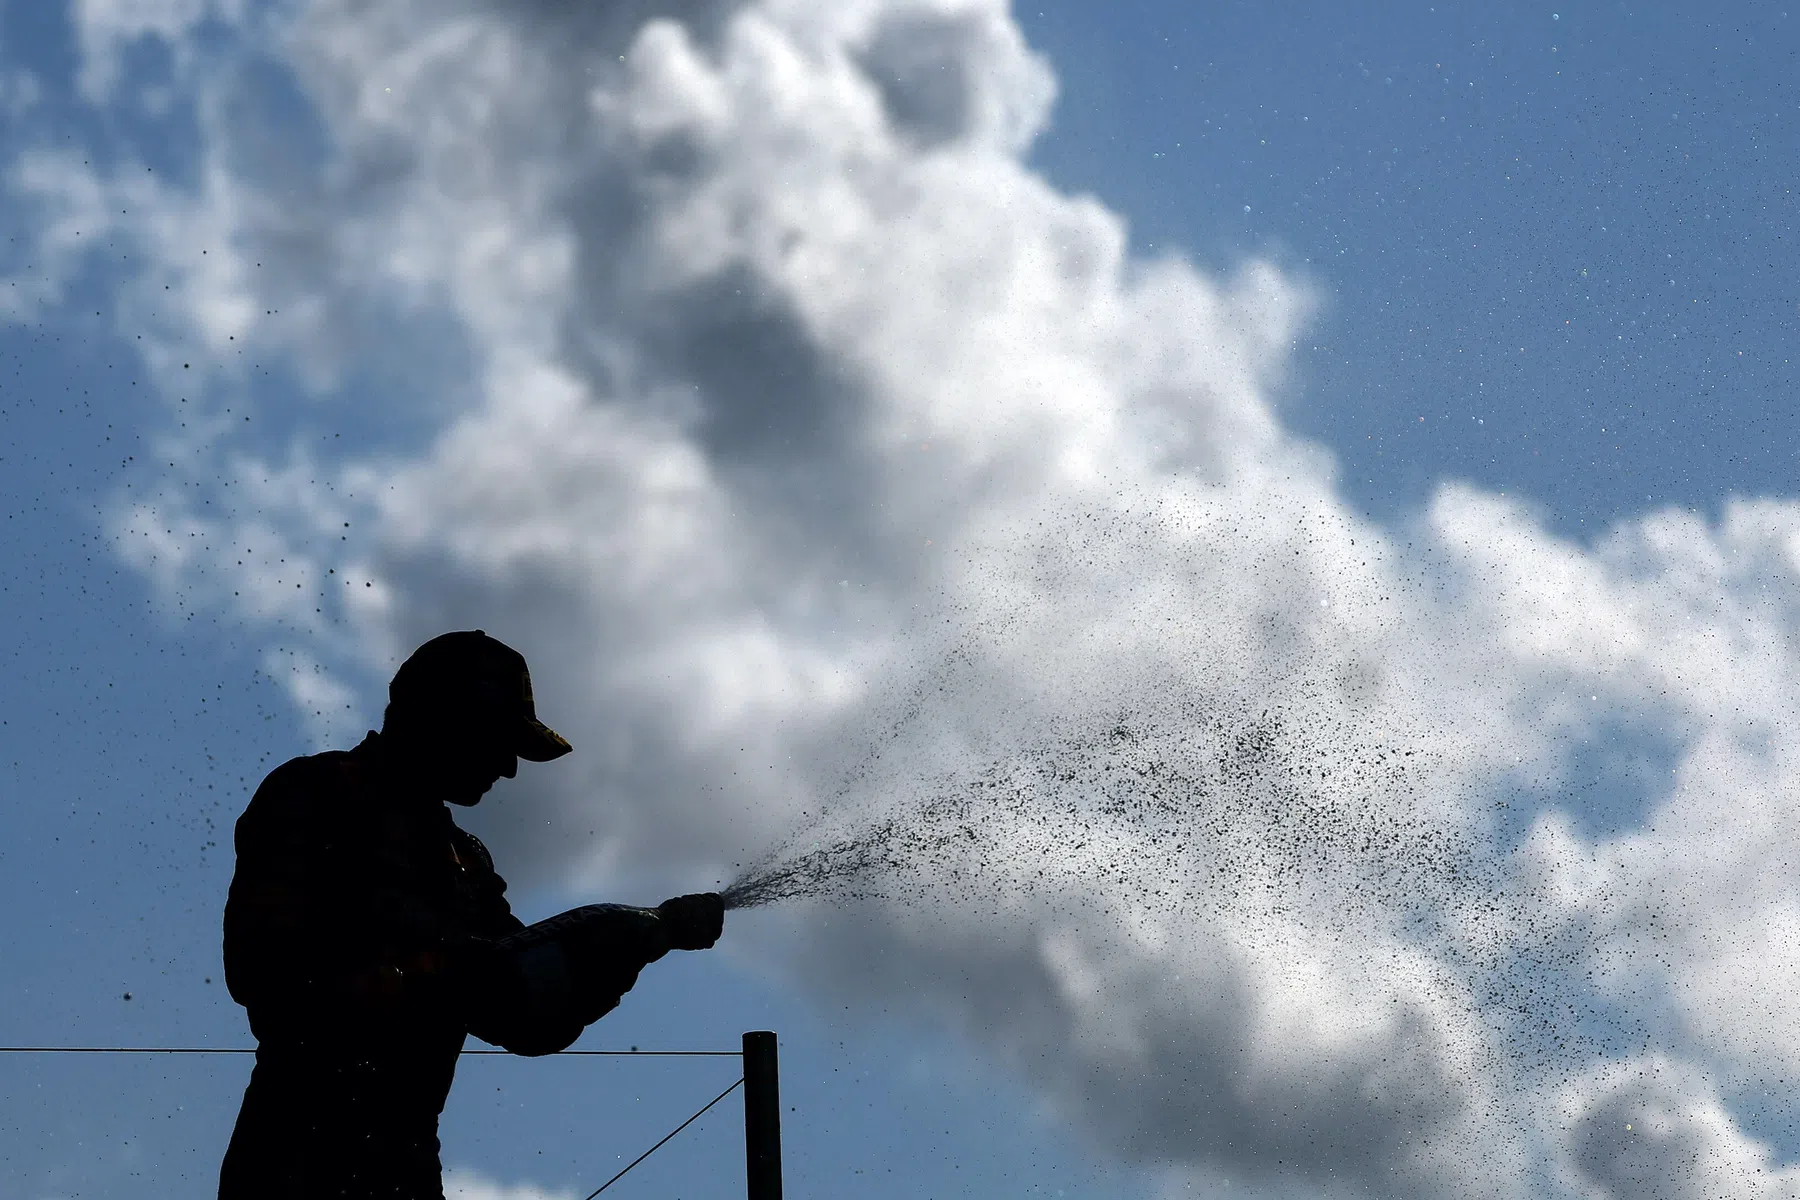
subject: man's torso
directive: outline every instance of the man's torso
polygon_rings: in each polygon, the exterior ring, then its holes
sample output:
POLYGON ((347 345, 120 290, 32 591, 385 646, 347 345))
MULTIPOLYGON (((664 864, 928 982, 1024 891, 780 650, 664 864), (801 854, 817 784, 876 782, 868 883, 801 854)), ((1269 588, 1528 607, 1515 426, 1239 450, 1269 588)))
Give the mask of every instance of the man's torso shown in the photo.
POLYGON ((480 841, 455 826, 443 804, 414 793, 385 763, 375 734, 356 749, 291 760, 266 778, 236 827, 237 865, 225 914, 225 968, 230 993, 245 1007, 259 1044, 258 1061, 227 1163, 226 1183, 241 1178, 251 1194, 282 1172, 316 1176, 322 1184, 347 1172, 369 1179, 373 1189, 347 1195, 409 1195, 437 1170, 435 1130, 467 1028, 459 1009, 452 967, 460 948, 521 929, 505 898, 505 887, 480 841), (411 1183, 373 1186, 390 1166, 411 1183))

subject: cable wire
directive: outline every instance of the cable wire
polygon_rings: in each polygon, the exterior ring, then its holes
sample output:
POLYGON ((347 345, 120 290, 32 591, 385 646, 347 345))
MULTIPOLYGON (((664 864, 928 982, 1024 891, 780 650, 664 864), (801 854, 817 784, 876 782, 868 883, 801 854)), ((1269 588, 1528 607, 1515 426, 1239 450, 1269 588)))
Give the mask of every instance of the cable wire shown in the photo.
MULTIPOLYGON (((255 1049, 234 1047, 80 1047, 58 1046, 2 1046, 0 1053, 15 1054, 255 1054, 255 1049)), ((745 1082, 741 1077, 589 1195, 585 1200, 593 1200, 745 1082)), ((566 1050, 558 1053, 565 1055, 635 1057, 742 1057, 742 1051, 650 1050, 634 1050, 566 1050)), ((495 1049, 461 1051, 468 1055, 503 1055, 511 1052, 495 1049)))
POLYGON ((744 1083, 744 1079, 741 1077, 726 1089, 621 1170, 605 1183, 587 1196, 584 1200, 593 1200, 632 1169, 681 1132, 712 1107, 744 1083))
POLYGON ((60 1046, 0 1046, 0 1053, 33 1054, 142 1054, 155 1053, 178 1054, 254 1054, 256 1050, 249 1048, 194 1047, 82 1047, 60 1046))
MULTIPOLYGON (((37 1054, 255 1054, 255 1048, 227 1047, 83 1047, 61 1046, 0 1046, 0 1053, 37 1054)), ((562 1056, 679 1057, 742 1057, 742 1051, 686 1050, 632 1050, 564 1050, 556 1053, 562 1056)), ((461 1050, 462 1055, 509 1055, 510 1051, 495 1049, 461 1050)))

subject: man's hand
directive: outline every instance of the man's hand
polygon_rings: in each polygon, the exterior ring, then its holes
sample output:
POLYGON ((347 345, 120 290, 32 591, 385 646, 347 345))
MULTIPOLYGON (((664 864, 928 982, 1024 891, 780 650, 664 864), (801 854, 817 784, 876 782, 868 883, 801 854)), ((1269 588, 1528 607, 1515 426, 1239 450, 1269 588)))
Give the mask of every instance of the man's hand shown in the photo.
POLYGON ((711 948, 722 933, 724 906, 721 896, 714 892, 680 896, 666 901, 655 910, 665 925, 671 949, 696 950, 711 948))

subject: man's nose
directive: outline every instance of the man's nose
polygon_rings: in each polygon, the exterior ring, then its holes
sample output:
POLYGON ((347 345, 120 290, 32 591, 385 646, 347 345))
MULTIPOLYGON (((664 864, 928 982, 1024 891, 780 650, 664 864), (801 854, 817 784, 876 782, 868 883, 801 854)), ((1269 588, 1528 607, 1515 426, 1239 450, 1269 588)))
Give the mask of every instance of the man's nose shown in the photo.
POLYGON ((501 773, 501 777, 511 779, 516 777, 518 768, 518 760, 516 756, 509 756, 506 760, 506 765, 501 773))

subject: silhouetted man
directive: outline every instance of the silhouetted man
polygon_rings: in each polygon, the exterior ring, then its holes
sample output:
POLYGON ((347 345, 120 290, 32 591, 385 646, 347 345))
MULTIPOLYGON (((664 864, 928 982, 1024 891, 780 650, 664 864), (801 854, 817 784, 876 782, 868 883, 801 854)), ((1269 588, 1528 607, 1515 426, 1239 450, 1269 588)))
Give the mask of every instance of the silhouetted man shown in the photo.
POLYGON ((454 824, 445 803, 472 807, 499 778, 515 777, 518 758, 546 762, 570 751, 569 743, 537 719, 523 656, 479 630, 446 634, 422 645, 396 672, 381 733, 371 732, 355 749, 293 759, 267 776, 236 826, 237 865, 225 912, 225 978, 258 1040, 256 1064, 221 1172, 220 1200, 440 1200, 442 1192, 437 1125, 467 1033, 525 1055, 559 1051, 619 1001, 642 967, 670 950, 711 947, 722 929, 723 903, 713 894, 680 897, 654 909, 590 905, 527 928, 511 913, 502 879, 480 841, 454 824))

